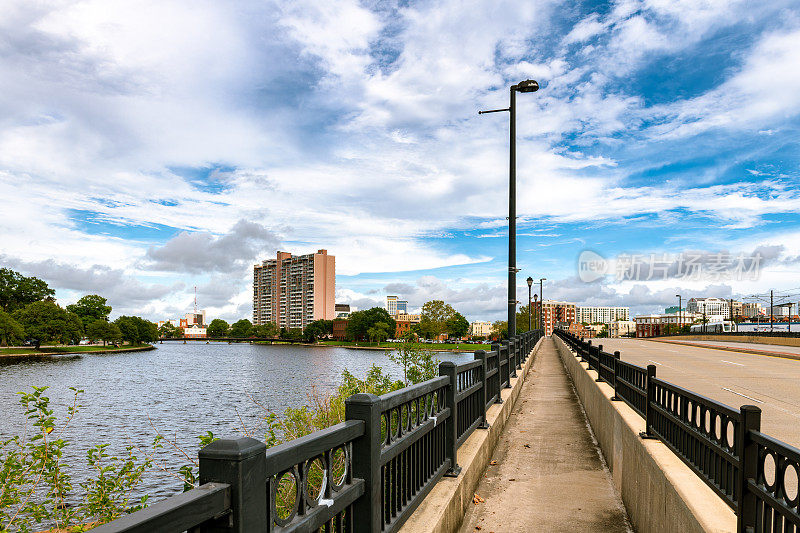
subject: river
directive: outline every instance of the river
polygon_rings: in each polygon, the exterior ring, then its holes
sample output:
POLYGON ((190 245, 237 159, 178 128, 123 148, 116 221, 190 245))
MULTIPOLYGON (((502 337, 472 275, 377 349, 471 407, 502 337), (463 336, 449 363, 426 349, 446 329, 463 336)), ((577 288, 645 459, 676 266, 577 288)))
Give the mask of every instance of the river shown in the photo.
MULTIPOLYGON (((157 345, 157 350, 142 352, 49 357, 7 361, 0 359, 0 441, 24 431, 25 419, 17 392, 45 385, 60 426, 72 397, 70 386, 85 390, 80 399, 81 407, 64 434, 70 444, 64 456, 75 485, 87 476, 86 450, 93 445, 109 443, 109 451, 121 454, 129 443, 148 451, 157 431, 195 458, 198 448, 197 436, 211 430, 218 437, 239 437, 250 431, 255 438, 263 438, 262 424, 266 408, 280 414, 287 408, 307 404, 309 391, 329 392, 337 387, 344 369, 363 379, 372 364, 382 366, 393 378, 400 379, 403 371, 390 361, 385 352, 334 347, 171 342, 157 345)), ((155 467, 146 477, 138 492, 150 494, 151 502, 182 490, 180 480, 155 467)), ((167 444, 154 458, 167 470, 173 472, 189 461, 167 444)), ((472 360, 472 354, 443 353, 436 354, 439 359, 460 362, 472 360)))

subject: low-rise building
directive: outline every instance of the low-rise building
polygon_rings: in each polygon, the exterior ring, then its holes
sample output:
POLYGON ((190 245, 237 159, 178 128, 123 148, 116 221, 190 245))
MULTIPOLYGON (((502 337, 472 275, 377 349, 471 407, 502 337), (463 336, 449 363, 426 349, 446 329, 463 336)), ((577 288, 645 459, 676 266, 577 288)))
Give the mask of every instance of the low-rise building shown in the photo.
POLYGON ((336 340, 342 341, 347 339, 346 332, 348 321, 349 320, 345 319, 338 318, 333 320, 332 326, 332 335, 335 341, 336 340))
POLYGON ((473 337, 482 337, 487 338, 491 336, 492 332, 492 322, 482 321, 475 321, 470 324, 469 335, 473 337))
POLYGON ((406 334, 411 331, 412 327, 420 322, 420 315, 414 314, 400 313, 393 316, 396 323, 396 328, 394 336, 395 339, 401 339, 406 334))
POLYGON ((608 323, 608 336, 611 338, 615 338, 631 336, 635 336, 636 332, 636 322, 632 320, 628 320, 624 321, 620 320, 608 323))
POLYGON ((636 337, 643 338, 664 335, 672 332, 676 332, 679 328, 687 325, 691 325, 702 318, 702 314, 689 313, 685 312, 673 314, 663 314, 641 315, 633 318, 636 324, 636 337))

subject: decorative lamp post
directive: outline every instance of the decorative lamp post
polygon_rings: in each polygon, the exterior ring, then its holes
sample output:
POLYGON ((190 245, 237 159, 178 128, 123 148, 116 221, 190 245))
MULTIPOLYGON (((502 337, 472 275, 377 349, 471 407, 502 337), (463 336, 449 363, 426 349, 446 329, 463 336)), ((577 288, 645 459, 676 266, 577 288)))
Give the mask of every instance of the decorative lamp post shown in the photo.
MULTIPOLYGON (((537 306, 537 329, 541 329, 541 311, 538 305, 537 306)), ((535 305, 538 300, 538 296, 539 295, 535 294, 533 296, 534 303, 535 305)))
POLYGON ((529 93, 539 90, 539 83, 533 80, 525 80, 510 86, 510 103, 509 108, 482 111, 478 113, 482 114, 508 111, 510 115, 510 143, 509 176, 509 212, 508 216, 509 226, 508 282, 508 338, 511 339, 516 333, 516 274, 517 270, 516 265, 516 139, 515 108, 516 92, 529 93))
POLYGON ((532 318, 531 309, 531 291, 533 280, 533 278, 529 276, 526 281, 528 286, 528 313, 529 317, 528 324, 528 331, 531 332, 531 316, 532 318))
POLYGON ((682 327, 682 315, 683 317, 682 308, 682 300, 681 295, 675 295, 678 299, 679 304, 678 315, 678 332, 679 334, 682 327))

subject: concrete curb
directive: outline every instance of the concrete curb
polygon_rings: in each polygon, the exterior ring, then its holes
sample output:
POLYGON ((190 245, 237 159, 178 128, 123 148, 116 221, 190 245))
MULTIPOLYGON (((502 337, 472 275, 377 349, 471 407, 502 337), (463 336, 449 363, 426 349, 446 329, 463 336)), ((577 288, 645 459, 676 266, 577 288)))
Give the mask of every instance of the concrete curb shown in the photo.
POLYGON ((400 530, 403 533, 448 533, 457 531, 463 520, 467 508, 472 502, 475 491, 488 464, 521 390, 523 384, 544 338, 538 341, 521 370, 517 371, 518 377, 510 380, 511 388, 501 390, 502 404, 494 404, 487 411, 487 420, 490 425, 488 430, 476 429, 458 450, 457 462, 462 468, 461 474, 456 478, 442 478, 436 485, 400 530))
MULTIPOLYGON (((750 348, 716 345, 704 344, 689 342, 682 342, 678 340, 654 339, 645 339, 654 342, 658 342, 668 344, 672 344, 703 348, 752 354, 797 360, 800 360, 800 355, 786 352, 778 352, 766 350, 761 350, 750 348)), ((747 341, 736 341, 735 342, 747 342, 747 341)), ((712 340, 710 339, 701 339, 704 340, 712 340)))
POLYGON ((613 481, 620 494, 634 528, 641 533, 675 533, 698 532, 735 533, 737 529, 736 516, 731 508, 677 456, 658 440, 642 440, 638 434, 645 429, 645 421, 635 411, 622 401, 610 401, 615 392, 608 384, 595 381, 597 374, 575 356, 561 339, 555 338, 557 350, 571 378, 595 435, 612 474, 613 481))

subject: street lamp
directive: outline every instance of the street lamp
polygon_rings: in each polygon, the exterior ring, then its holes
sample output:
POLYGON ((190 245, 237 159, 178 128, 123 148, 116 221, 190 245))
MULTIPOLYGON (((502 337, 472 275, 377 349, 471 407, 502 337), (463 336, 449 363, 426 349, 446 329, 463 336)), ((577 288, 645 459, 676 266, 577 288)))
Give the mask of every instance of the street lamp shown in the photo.
MULTIPOLYGON (((537 305, 537 329, 541 329, 541 310, 539 305, 537 305)), ((539 295, 535 294, 533 296, 534 303, 535 305, 538 300, 538 296, 539 295)))
POLYGON ((682 327, 682 307, 681 309, 682 302, 681 295, 675 295, 678 299, 679 303, 678 318, 679 318, 678 323, 678 333, 682 327))
MULTIPOLYGON (((539 308, 539 323, 540 329, 543 329, 542 317, 543 313, 543 303, 544 303, 542 291, 542 282, 548 278, 540 278, 539 282, 540 286, 539 301, 540 301, 539 308)), ((543 333, 544 335, 544 330, 543 333)))
POLYGON ((529 276, 526 281, 527 281, 528 289, 528 313, 529 317, 528 324, 528 330, 530 333, 531 329, 531 289, 533 281, 533 278, 529 276))
POLYGON ((478 111, 481 114, 509 111, 510 117, 509 201, 509 212, 508 217, 509 227, 508 280, 508 336, 510 340, 516 333, 516 259, 516 140, 515 107, 516 92, 527 93, 536 92, 539 88, 539 83, 533 80, 525 80, 510 86, 510 103, 509 108, 482 111, 478 111))

